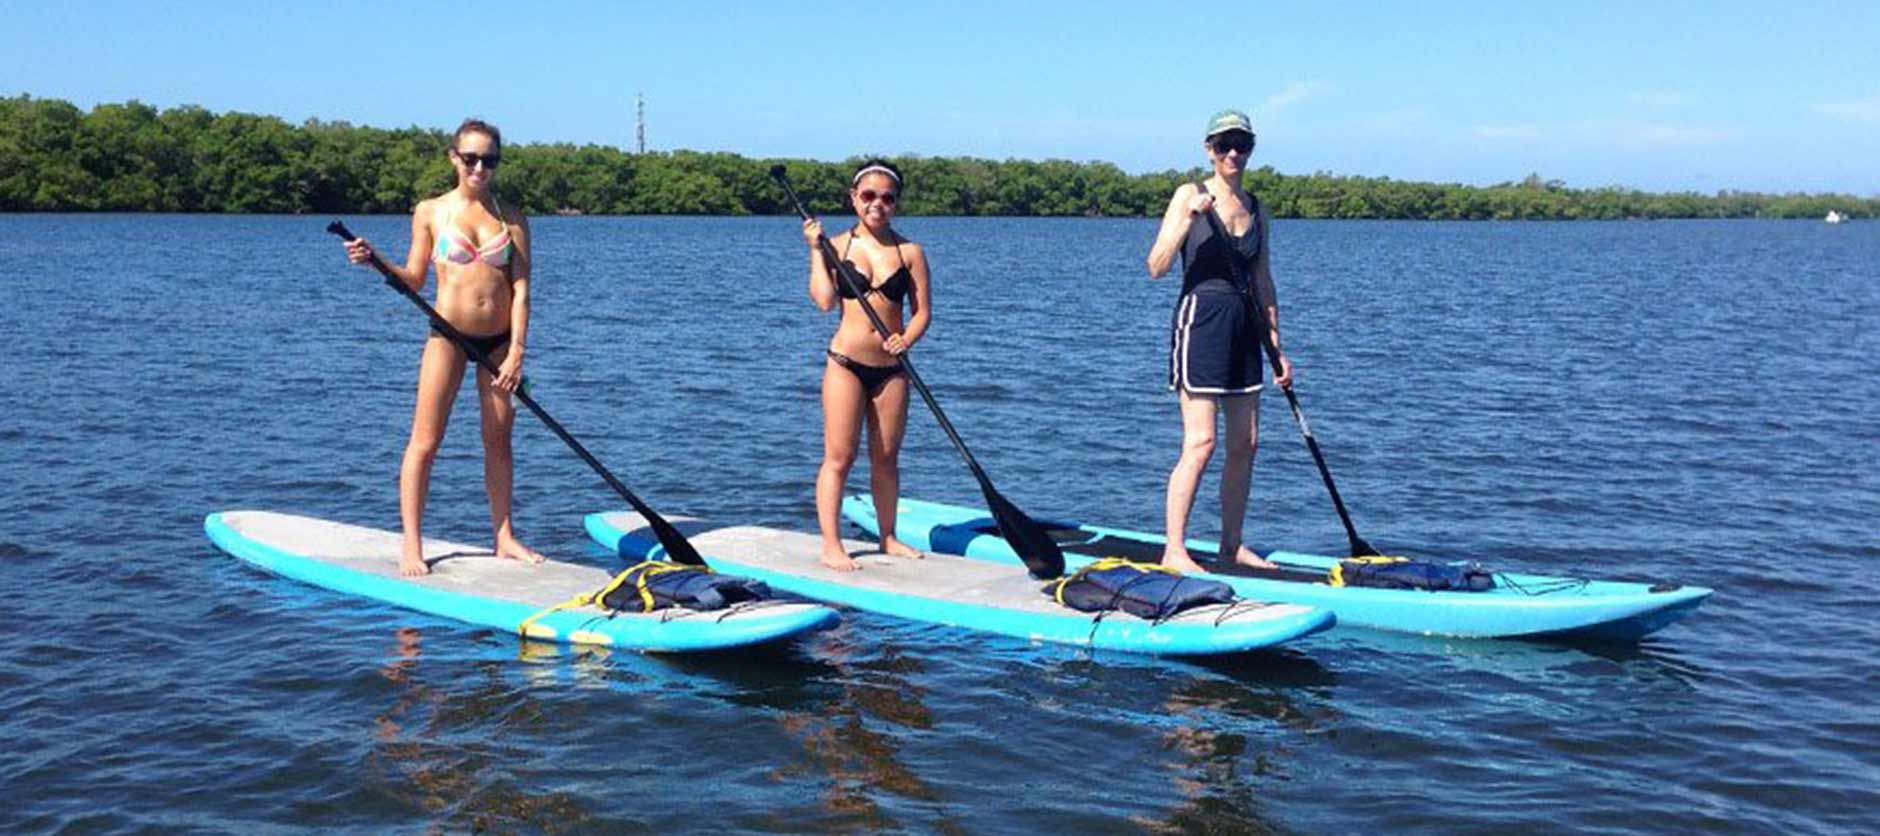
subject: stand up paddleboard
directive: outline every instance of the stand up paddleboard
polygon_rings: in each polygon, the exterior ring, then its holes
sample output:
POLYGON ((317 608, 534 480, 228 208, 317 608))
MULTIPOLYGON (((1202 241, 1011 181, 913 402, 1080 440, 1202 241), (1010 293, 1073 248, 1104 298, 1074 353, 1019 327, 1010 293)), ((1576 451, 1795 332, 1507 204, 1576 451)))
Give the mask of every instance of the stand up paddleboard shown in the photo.
MULTIPOLYGON (((1496 587, 1482 591, 1434 591, 1329 585, 1327 577, 1340 558, 1281 551, 1263 555, 1281 566, 1279 572, 1210 563, 1218 544, 1190 540, 1190 553, 1217 570, 1193 576, 1227 582, 1243 597, 1333 609, 1341 625, 1456 637, 1553 637, 1633 642, 1695 610, 1713 592, 1709 588, 1593 580, 1496 572, 1496 587)), ((1017 566, 1019 559, 983 509, 904 499, 897 505, 896 537, 915 548, 1017 566)), ((1108 555, 1157 562, 1167 541, 1160 535, 1072 523, 1041 522, 1064 552, 1068 571, 1108 555)), ((871 498, 852 495, 844 498, 843 515, 863 530, 879 535, 871 498)))
MULTIPOLYGON (((814 535, 763 527, 723 525, 681 517, 669 517, 714 569, 760 580, 783 592, 910 620, 935 623, 1032 640, 1159 655, 1200 655, 1242 652, 1276 644, 1329 628, 1335 622, 1330 612, 1319 608, 1246 601, 1197 607, 1158 622, 1119 612, 1087 613, 1067 608, 1041 592, 1045 582, 1034 580, 1016 560, 1010 565, 943 555, 904 559, 866 550, 862 543, 844 543, 863 568, 847 573, 820 565, 820 539, 814 535)), ((587 515, 585 528, 596 541, 632 562, 659 553, 658 543, 639 515, 624 512, 587 515)))
MULTIPOLYGON (((205 534, 218 548, 270 572, 334 591, 377 600, 442 617, 516 633, 534 616, 576 596, 602 589, 614 575, 604 569, 556 561, 533 564, 495 556, 488 549, 427 539, 422 546, 431 574, 405 578, 398 573, 399 533, 300 516, 261 511, 228 511, 207 516, 205 534)), ((553 611, 527 624, 527 638, 657 652, 682 652, 720 649, 770 642, 835 625, 840 617, 826 606, 762 600, 711 611, 670 608, 647 613, 609 611, 589 605, 553 611)))

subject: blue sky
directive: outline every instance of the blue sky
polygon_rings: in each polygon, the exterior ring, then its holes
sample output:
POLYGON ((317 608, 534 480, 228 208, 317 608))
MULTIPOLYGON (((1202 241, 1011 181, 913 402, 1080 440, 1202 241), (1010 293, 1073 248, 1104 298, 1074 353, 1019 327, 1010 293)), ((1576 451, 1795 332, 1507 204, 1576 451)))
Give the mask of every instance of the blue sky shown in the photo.
POLYGON ((83 107, 128 99, 386 126, 450 127, 470 113, 495 121, 510 140, 632 145, 634 94, 647 96, 649 146, 833 159, 870 152, 1112 161, 1132 173, 1198 164, 1200 128, 1209 112, 1232 105, 1252 112, 1261 137, 1255 160, 1288 173, 1330 172, 1486 184, 1537 173, 1576 186, 1880 193, 1880 4, 1731 2, 1267 3, 715 3, 355 3, 319 0, 256 15, 248 4, 205 2, 7 2, 0 37, 0 93, 69 99, 83 107))

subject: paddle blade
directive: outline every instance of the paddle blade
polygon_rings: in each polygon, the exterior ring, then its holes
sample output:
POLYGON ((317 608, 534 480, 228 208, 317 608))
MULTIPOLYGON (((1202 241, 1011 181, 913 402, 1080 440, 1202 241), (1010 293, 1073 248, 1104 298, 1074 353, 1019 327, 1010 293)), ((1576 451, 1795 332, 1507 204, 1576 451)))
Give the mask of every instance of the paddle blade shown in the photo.
POLYGON ((702 557, 692 545, 678 530, 662 517, 649 512, 650 508, 641 511, 665 552, 668 560, 675 563, 694 566, 702 566, 707 565, 702 557))
POLYGON ((1001 534, 1023 562, 1032 576, 1040 580, 1050 580, 1062 576, 1064 568, 1064 556, 1058 545, 1043 528, 1002 496, 988 487, 985 493, 991 513, 1001 534))

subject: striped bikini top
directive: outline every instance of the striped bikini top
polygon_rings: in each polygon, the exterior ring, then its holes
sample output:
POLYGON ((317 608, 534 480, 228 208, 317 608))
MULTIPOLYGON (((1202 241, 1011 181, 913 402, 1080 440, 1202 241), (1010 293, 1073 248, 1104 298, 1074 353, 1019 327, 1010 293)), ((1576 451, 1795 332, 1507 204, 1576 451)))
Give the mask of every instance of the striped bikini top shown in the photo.
MULTIPOLYGON (((476 245, 469 237, 458 230, 454 222, 455 211, 439 225, 440 231, 436 241, 435 258, 460 265, 467 265, 478 260, 495 267, 506 267, 510 261, 513 246, 507 222, 503 223, 503 230, 490 241, 480 246, 476 245)), ((492 193, 491 198, 496 207, 495 215, 500 220, 502 216, 501 204, 492 193)))

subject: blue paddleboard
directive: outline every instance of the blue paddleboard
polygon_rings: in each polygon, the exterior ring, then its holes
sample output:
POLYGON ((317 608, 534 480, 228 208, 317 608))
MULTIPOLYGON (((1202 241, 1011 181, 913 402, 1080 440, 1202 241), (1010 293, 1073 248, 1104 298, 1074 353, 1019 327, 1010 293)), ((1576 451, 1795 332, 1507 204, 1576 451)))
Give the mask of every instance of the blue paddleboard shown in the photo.
MULTIPOLYGON (((489 549, 426 539, 423 549, 431 574, 407 578, 398 573, 399 533, 306 517, 263 511, 229 511, 208 515, 204 525, 208 538, 223 551, 273 573, 338 592, 381 601, 446 618, 516 633, 530 617, 579 595, 603 589, 613 574, 601 568, 556 561, 533 564, 494 556, 489 549)), ((554 611, 527 625, 530 639, 661 652, 714 650, 775 641, 835 625, 840 617, 826 606, 762 600, 713 611, 670 608, 649 613, 617 612, 586 606, 554 611)))
MULTIPOLYGON (((1496 588, 1479 592, 1410 590, 1331 586, 1327 575, 1339 558, 1275 550, 1263 556, 1287 570, 1262 576, 1257 571, 1217 564, 1219 572, 1195 575, 1227 582, 1243 597, 1333 609, 1341 625, 1459 637, 1557 637, 1633 642, 1695 610, 1713 591, 1707 588, 1498 573, 1496 588)), ((1017 566, 1019 559, 984 509, 904 499, 897 506, 896 537, 916 548, 1017 566)), ((1067 572, 1104 556, 1122 556, 1140 560, 1158 560, 1166 540, 1161 535, 1039 520, 1065 551, 1067 572)), ((869 533, 879 535, 871 498, 851 495, 842 503, 845 517, 869 533)), ((1218 544, 1191 540, 1187 546, 1198 558, 1214 554, 1218 544)))
MULTIPOLYGON (((820 540, 816 535, 755 526, 724 525, 680 517, 669 518, 716 570, 762 580, 778 591, 905 619, 935 623, 1032 640, 1078 645, 1099 649, 1163 655, 1204 655, 1242 652, 1292 640, 1333 626, 1334 616, 1322 608, 1248 601, 1196 607, 1159 622, 1118 612, 1096 615, 1064 607, 1042 591, 1045 583, 1031 578, 1022 567, 937 554, 905 559, 868 550, 858 543, 845 544, 863 568, 844 573, 819 564, 820 540)), ((595 540, 631 562, 661 552, 655 538, 638 514, 616 512, 587 515, 585 527, 595 540)))

